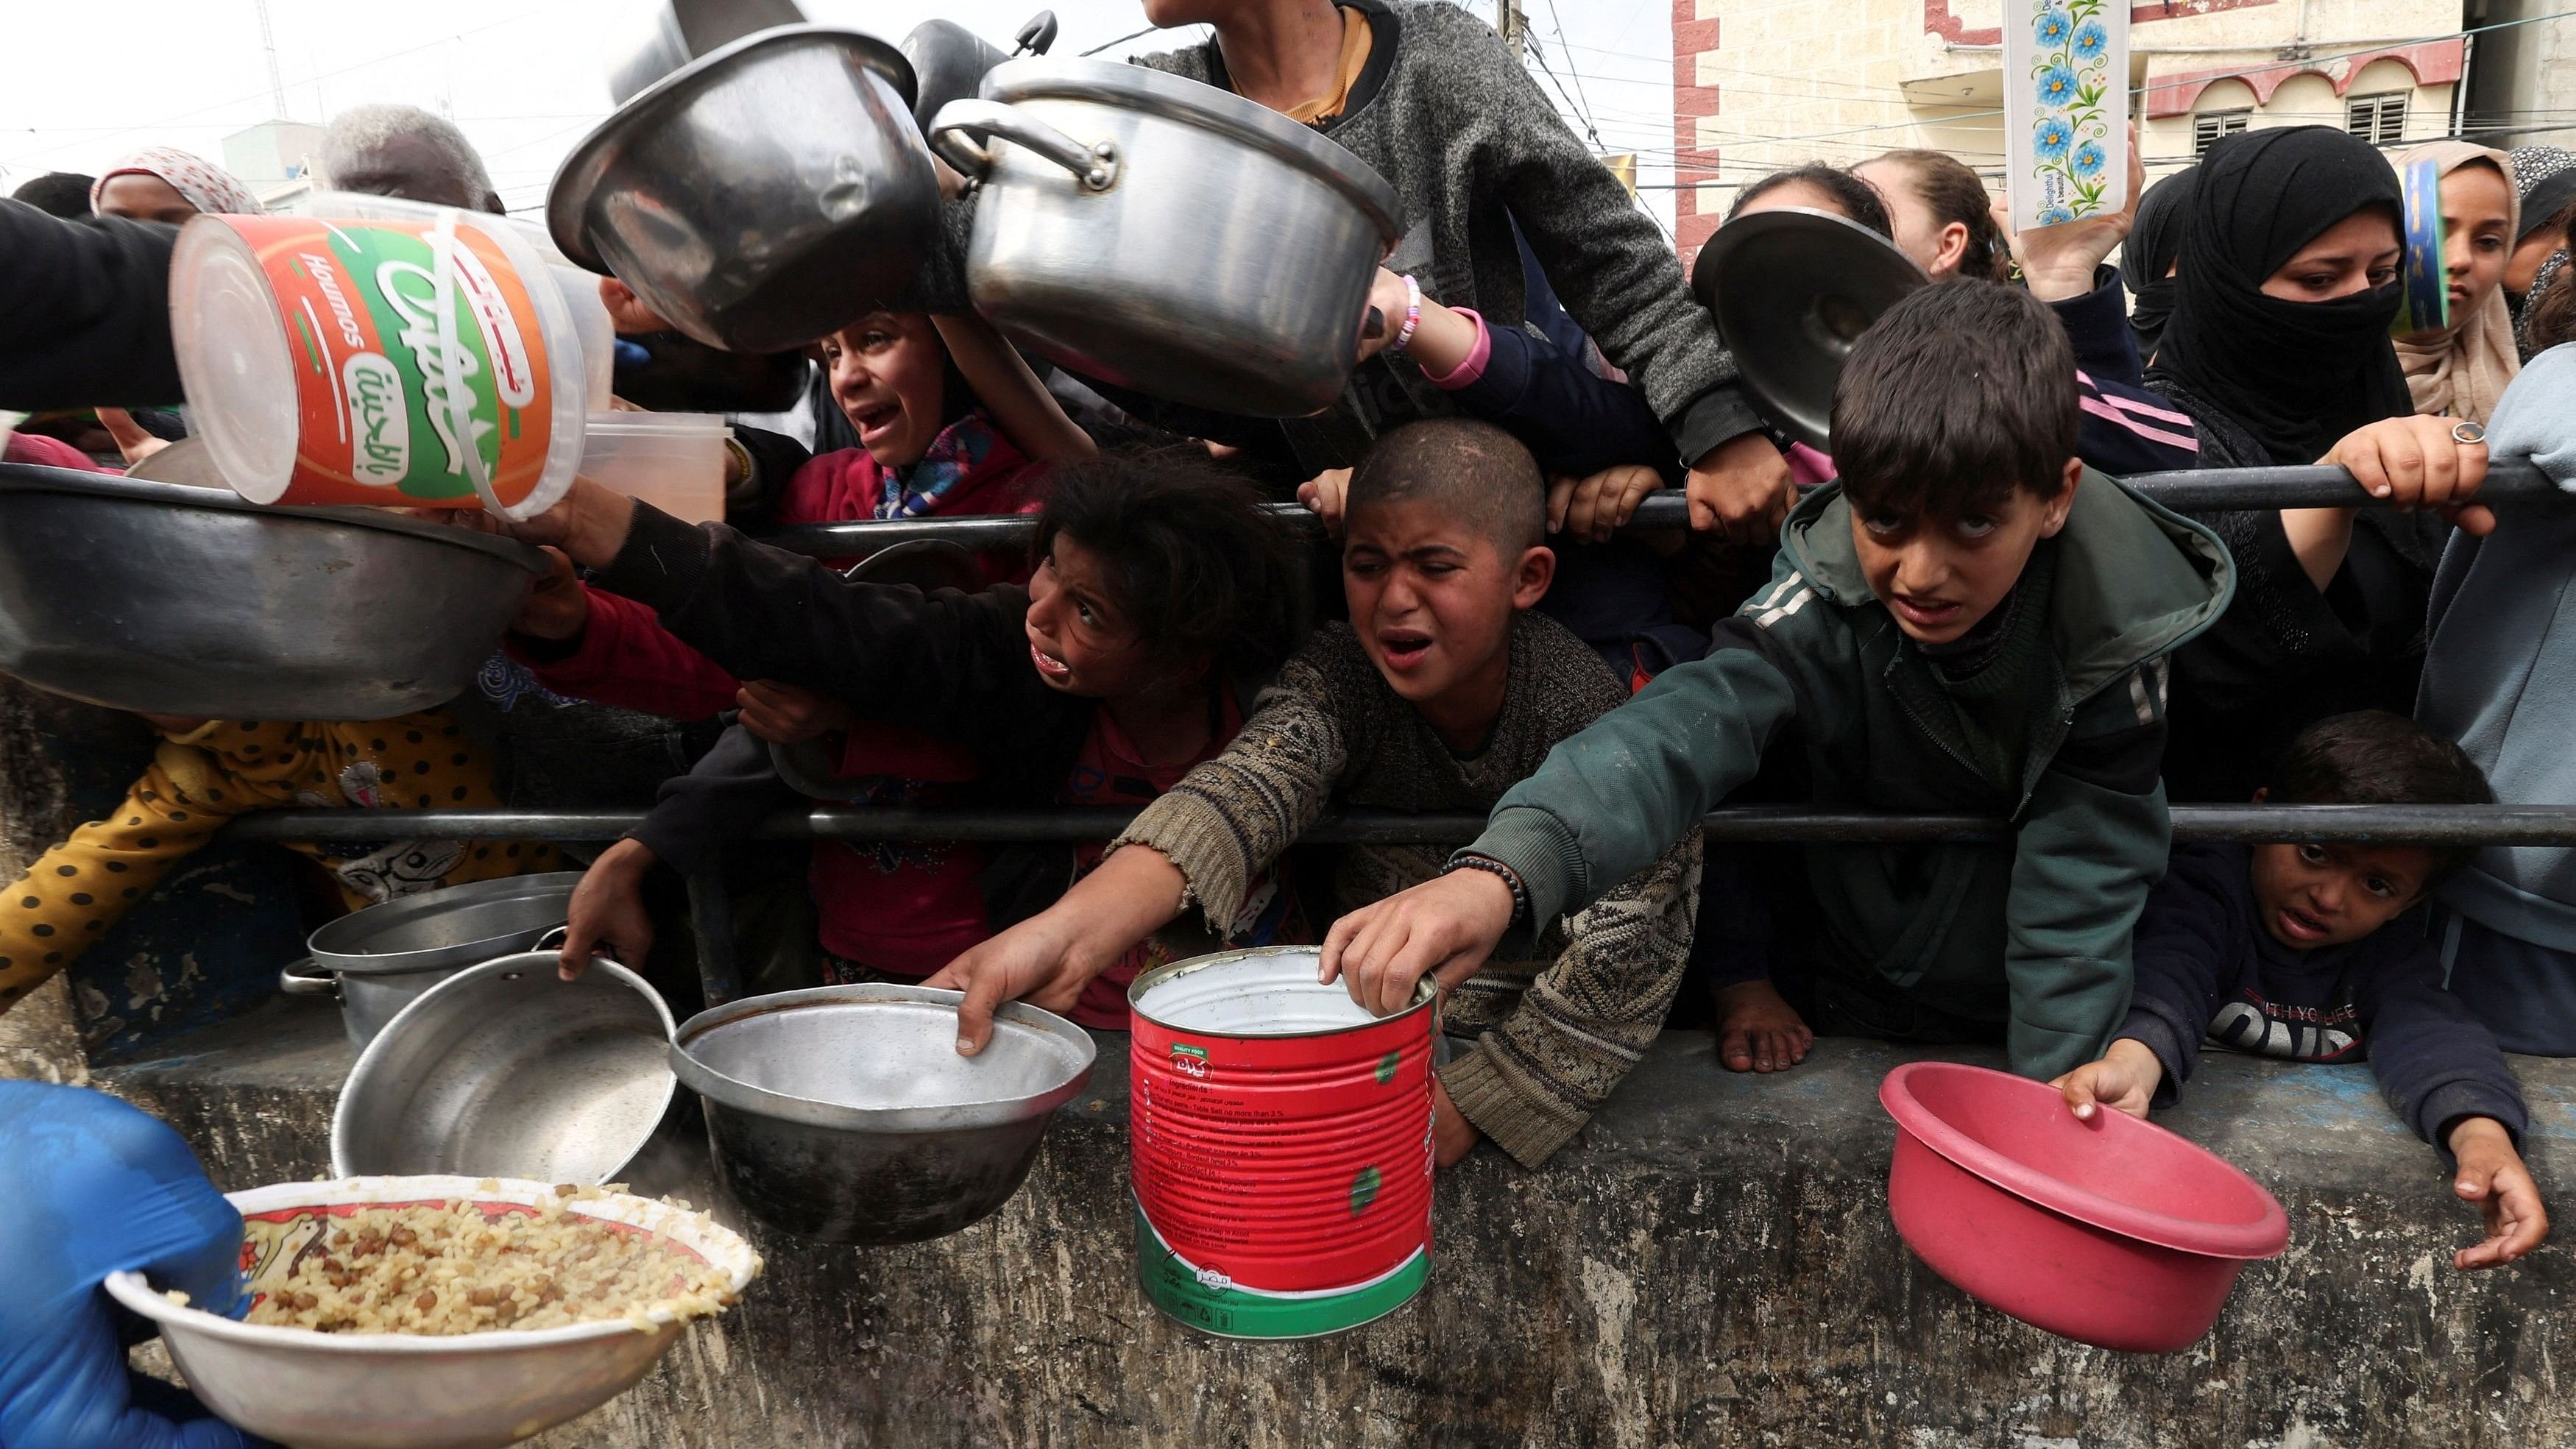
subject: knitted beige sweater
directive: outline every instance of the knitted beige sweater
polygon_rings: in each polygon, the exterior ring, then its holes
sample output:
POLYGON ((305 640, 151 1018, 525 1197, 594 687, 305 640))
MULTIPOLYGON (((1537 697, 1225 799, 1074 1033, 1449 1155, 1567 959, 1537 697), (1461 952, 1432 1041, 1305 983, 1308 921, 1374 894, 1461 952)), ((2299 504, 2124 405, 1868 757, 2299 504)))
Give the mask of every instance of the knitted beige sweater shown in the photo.
MULTIPOLYGON (((1550 749, 1620 703, 1624 695, 1596 653, 1554 621, 1525 612, 1513 624, 1505 705, 1483 753, 1461 760, 1383 680, 1346 623, 1327 624, 1285 665, 1234 742, 1148 806, 1117 843, 1148 844, 1174 861, 1212 926, 1232 921, 1244 908, 1247 885, 1328 808, 1482 812, 1539 765, 1550 749)), ((1476 1038, 1475 1047, 1441 1068, 1442 1082, 1467 1120, 1524 1166, 1535 1167, 1573 1136, 1652 1043, 1682 976, 1695 914, 1700 843, 1696 829, 1654 864, 1576 915, 1548 923, 1538 936, 1509 939, 1443 1008, 1446 1031, 1476 1038)), ((1450 851, 1441 846, 1359 846, 1343 850, 1334 881, 1337 911, 1371 902, 1437 875, 1450 851)))

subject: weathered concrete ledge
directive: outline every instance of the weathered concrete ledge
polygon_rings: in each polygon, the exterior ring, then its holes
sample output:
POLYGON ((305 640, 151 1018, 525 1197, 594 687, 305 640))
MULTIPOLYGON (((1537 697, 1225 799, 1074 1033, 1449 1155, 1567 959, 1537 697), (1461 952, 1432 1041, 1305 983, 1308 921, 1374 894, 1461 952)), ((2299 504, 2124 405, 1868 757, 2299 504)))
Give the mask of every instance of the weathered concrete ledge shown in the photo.
MULTIPOLYGON (((1888 1225, 1882 1182, 1894 1129, 1875 1103, 1876 1081, 1902 1055, 1876 1044, 1830 1041, 1787 1078, 1735 1078, 1715 1068, 1705 1035, 1671 1033, 1578 1143, 1533 1175, 1484 1150, 1440 1184, 1435 1274, 1422 1299, 1387 1320, 1334 1340, 1259 1346, 1210 1341, 1166 1323, 1133 1287, 1126 1167, 1124 1038, 1108 1035, 1091 1091, 1062 1111, 1025 1190, 996 1217, 941 1242, 890 1250, 821 1249, 761 1234, 770 1269, 741 1308, 694 1333, 638 1390, 540 1442, 554 1449, 775 1449, 779 1446, 1637 1446, 1724 1444, 2072 1449, 2076 1446, 2495 1447, 2576 1443, 2576 1404, 2555 1377, 2576 1355, 2568 1249, 2557 1245, 2500 1274, 2457 1275, 2448 1256, 2476 1232, 2430 1152, 2400 1128, 2363 1068, 2288 1067, 2213 1053, 2186 1107, 2159 1119, 2230 1157, 2284 1199, 2295 1235, 2287 1257, 2249 1268, 2214 1335, 2181 1356, 2127 1357, 2064 1343, 1977 1306, 1912 1261, 1888 1225)), ((330 1103, 349 1060, 334 1014, 286 1004, 180 1041, 155 1060, 102 1070, 98 1081, 178 1124, 228 1189, 325 1171, 330 1103)), ((2533 1158, 2546 1192, 2567 1186, 2555 1166, 2576 1161, 2576 1063, 2517 1059, 2536 1112, 2533 1158)))

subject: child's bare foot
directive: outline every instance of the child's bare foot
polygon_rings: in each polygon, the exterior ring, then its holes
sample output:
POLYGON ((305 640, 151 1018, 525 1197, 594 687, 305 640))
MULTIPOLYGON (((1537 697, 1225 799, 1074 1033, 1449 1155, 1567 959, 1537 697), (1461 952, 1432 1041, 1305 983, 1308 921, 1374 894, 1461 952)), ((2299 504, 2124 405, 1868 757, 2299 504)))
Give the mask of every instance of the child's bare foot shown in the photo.
POLYGON ((1766 978, 1723 987, 1713 995, 1719 1018, 1716 1027, 1719 1060, 1729 1071, 1781 1072, 1803 1061, 1812 1044, 1815 1034, 1766 978))

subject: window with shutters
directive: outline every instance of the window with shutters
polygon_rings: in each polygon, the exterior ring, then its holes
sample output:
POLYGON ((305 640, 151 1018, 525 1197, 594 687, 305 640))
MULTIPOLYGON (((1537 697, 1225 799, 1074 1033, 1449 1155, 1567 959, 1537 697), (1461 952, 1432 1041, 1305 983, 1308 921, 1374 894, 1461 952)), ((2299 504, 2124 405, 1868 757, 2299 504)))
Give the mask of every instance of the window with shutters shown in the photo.
POLYGON ((2352 97, 2348 100, 2347 129, 2349 133, 2374 145, 2395 144, 2403 139, 2406 125, 2408 95, 2404 91, 2352 97))
POLYGON ((2250 117, 2250 109, 2197 115, 2194 119, 2193 154, 2195 160, 2206 154, 2210 147, 2225 136, 2242 133, 2247 129, 2250 117))

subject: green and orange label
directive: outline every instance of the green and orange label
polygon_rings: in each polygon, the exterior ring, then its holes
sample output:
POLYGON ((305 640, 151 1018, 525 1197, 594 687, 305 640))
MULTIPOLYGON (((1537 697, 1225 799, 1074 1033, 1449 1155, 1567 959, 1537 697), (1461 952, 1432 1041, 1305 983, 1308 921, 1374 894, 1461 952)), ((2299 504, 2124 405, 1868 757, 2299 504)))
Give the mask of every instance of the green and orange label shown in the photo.
POLYGON ((504 506, 516 506, 537 491, 551 440, 553 382, 535 302, 498 243, 472 222, 352 221, 290 216, 221 216, 250 242, 285 325, 297 388, 300 436, 293 477, 280 503, 480 507, 485 487, 504 506))

